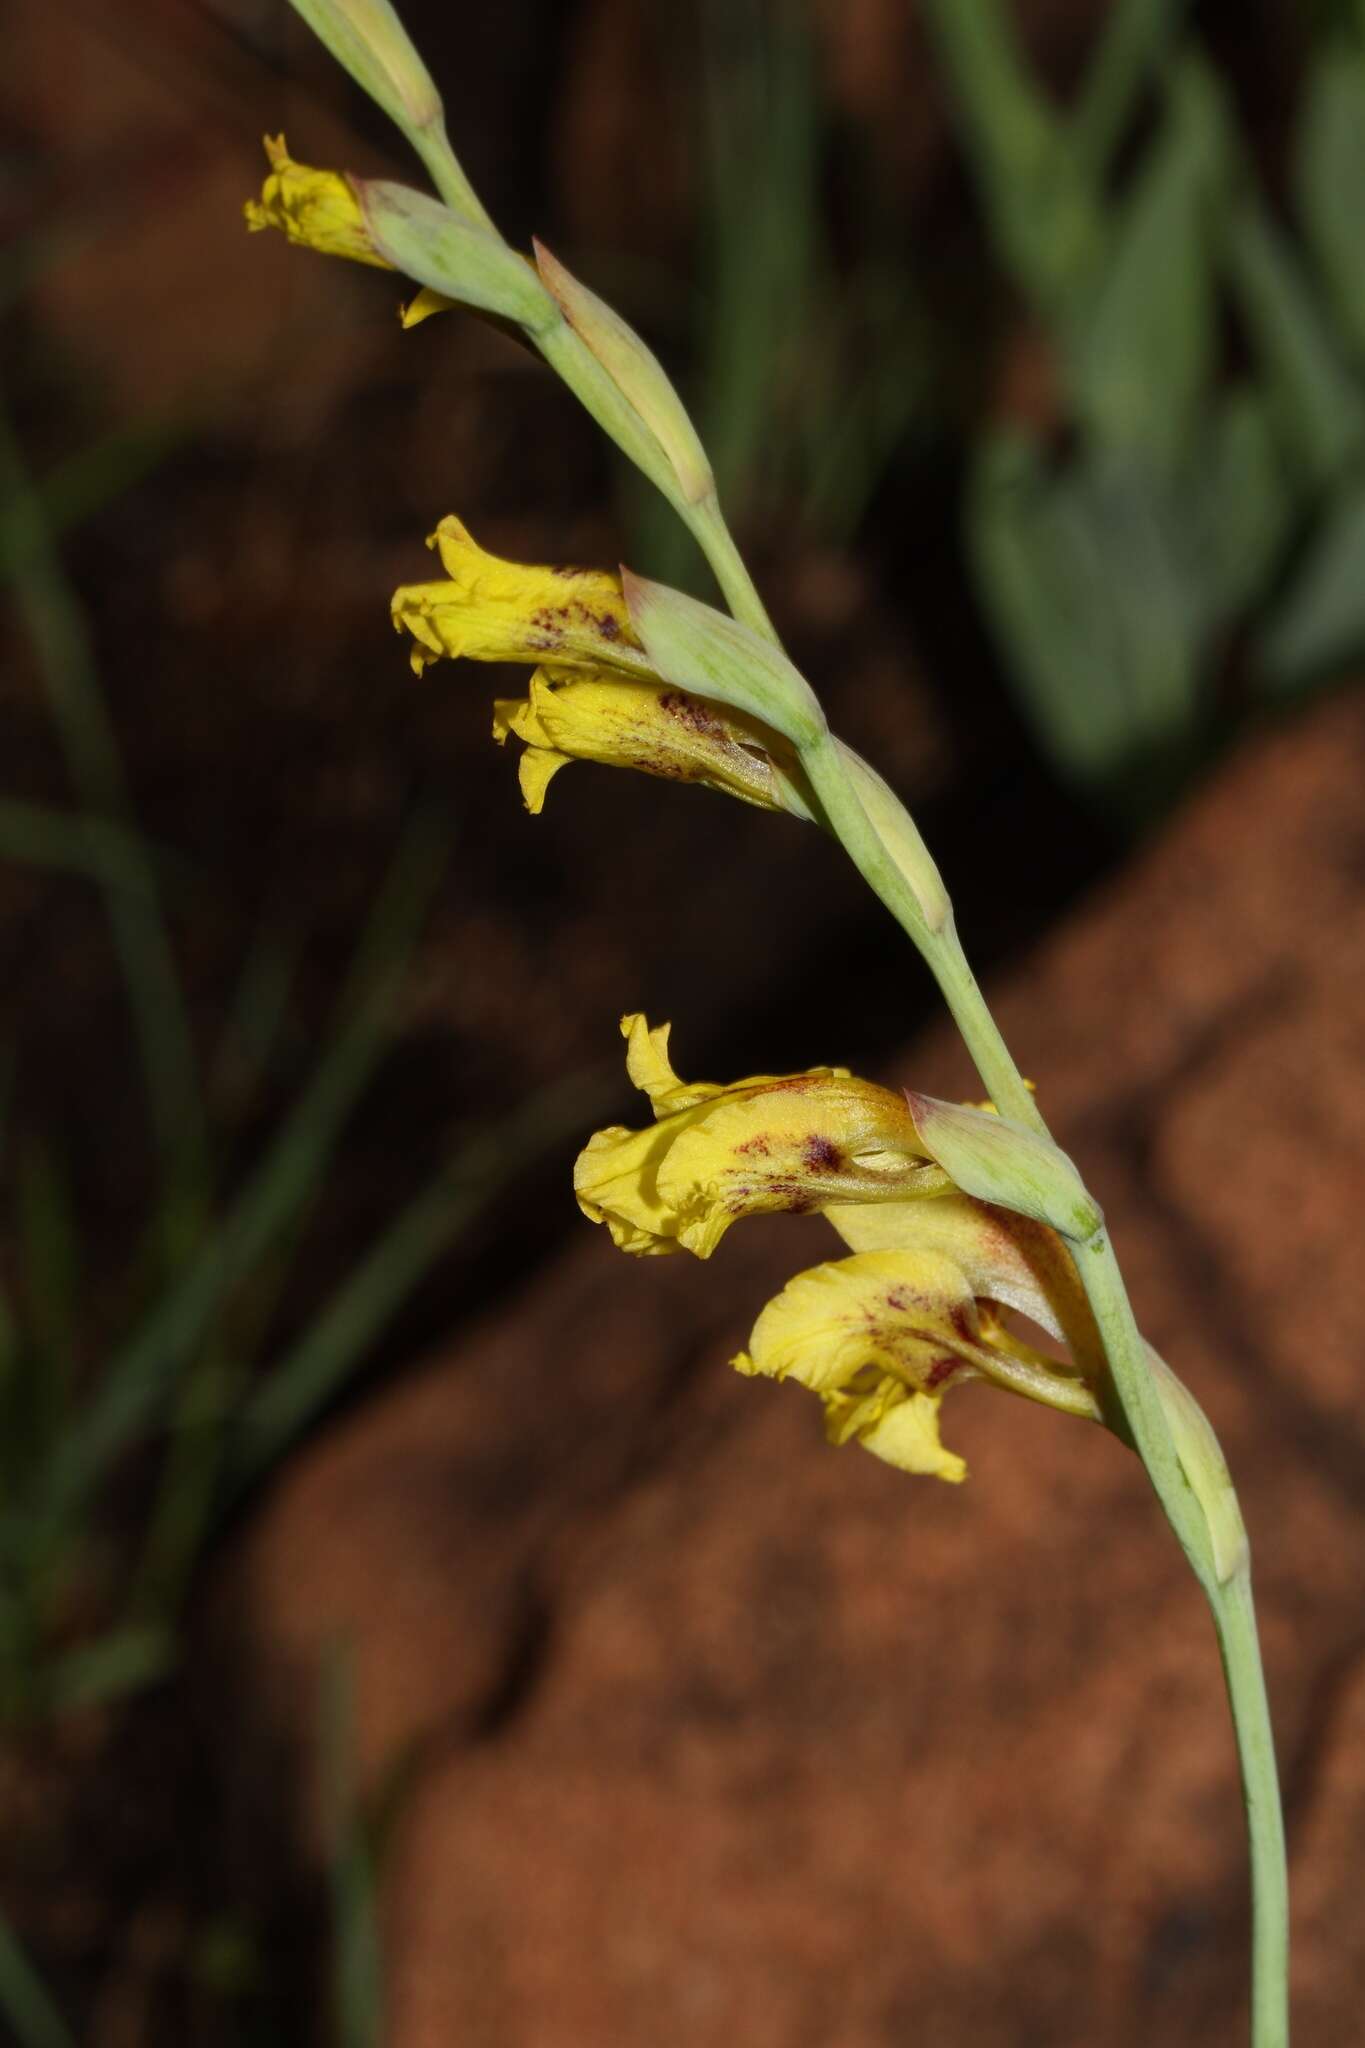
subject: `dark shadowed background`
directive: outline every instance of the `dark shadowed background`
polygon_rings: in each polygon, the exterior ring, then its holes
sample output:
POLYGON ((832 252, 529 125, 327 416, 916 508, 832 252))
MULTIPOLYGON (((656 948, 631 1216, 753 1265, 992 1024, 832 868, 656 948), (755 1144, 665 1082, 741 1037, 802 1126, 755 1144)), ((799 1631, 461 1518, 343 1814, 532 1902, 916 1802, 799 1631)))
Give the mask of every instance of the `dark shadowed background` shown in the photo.
MULTIPOLYGON (((267 130, 304 162, 414 179, 400 143, 281 0, 9 0, 0 73, 0 938, 8 997, 0 1026, 0 2037, 33 2048, 182 2042, 572 2048, 621 2043, 1189 2044, 1240 2039, 1246 1938, 1241 1822, 1211 1634, 1131 1459, 1056 1418, 962 1396, 946 1419, 974 1474, 959 1492, 826 1451, 807 1405, 725 1371, 766 1294, 824 1251, 818 1224, 775 1218, 735 1234, 714 1263, 620 1260, 574 1210, 569 1163, 592 1125, 627 1115, 617 1017, 673 1018, 680 1070, 724 1078, 827 1061, 949 1094, 973 1090, 913 956, 832 849, 802 825, 638 776, 575 765, 531 821, 489 732, 491 698, 520 679, 461 663, 413 677, 387 617, 390 590, 429 573, 423 538, 448 511, 509 557, 630 565, 711 594, 698 559, 560 386, 509 338, 458 313, 401 333, 396 280, 244 232, 267 130)), ((519 246, 534 232, 647 334, 690 401, 759 587, 835 723, 916 809, 1021 1060, 1111 1213, 1144 1326, 1210 1407, 1244 1489, 1285 1772, 1298 1907, 1300 2042, 1336 2046, 1358 2032, 1365 1785, 1358 1230, 1365 1151, 1365 708, 1365 14, 1358 5, 1110 0, 512 0, 410 5, 403 13, 445 95, 450 136, 490 213, 519 246)))

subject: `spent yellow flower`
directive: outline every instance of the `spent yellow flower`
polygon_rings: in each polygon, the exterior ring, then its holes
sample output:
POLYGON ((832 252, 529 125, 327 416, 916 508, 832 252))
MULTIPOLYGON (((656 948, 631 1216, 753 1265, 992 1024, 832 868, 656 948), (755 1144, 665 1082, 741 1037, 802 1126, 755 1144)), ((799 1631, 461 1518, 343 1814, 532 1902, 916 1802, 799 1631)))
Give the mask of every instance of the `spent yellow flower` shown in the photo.
POLYGON ((539 814, 550 779, 573 759, 631 768, 666 779, 700 784, 765 809, 782 809, 809 821, 812 815, 794 750, 779 736, 750 718, 654 681, 634 680, 602 673, 540 668, 532 676, 527 699, 496 701, 492 734, 502 744, 511 734, 526 743, 518 765, 520 784, 528 812, 539 814))
POLYGON ((260 199, 247 201, 244 208, 248 229, 255 231, 273 228, 283 232, 291 242, 328 254, 386 269, 393 267, 373 246, 356 193, 346 176, 335 171, 314 169, 291 159, 283 136, 263 138, 271 168, 264 181, 260 199))
POLYGON ((930 1161, 904 1096, 830 1067, 787 1076, 756 1076, 727 1086, 680 1081, 668 1052, 669 1029, 632 1014, 622 1020, 629 1076, 650 1098, 657 1122, 641 1132, 618 1126, 595 1134, 575 1164, 575 1193, 589 1219, 607 1224, 618 1247, 645 1256, 682 1248, 707 1258, 734 1220, 763 1211, 821 1211, 854 1254, 801 1273, 764 1309, 736 1366, 744 1374, 795 1380, 819 1396, 831 1442, 856 1442, 903 1469, 958 1481, 965 1464, 939 1442, 938 1409, 946 1387, 978 1379, 1086 1419, 1102 1420, 1106 1385, 1103 1349, 1070 1251, 1051 1227, 968 1196, 930 1161), (1014 1310, 1065 1348, 1060 1358, 1033 1346, 1008 1319, 1014 1310))
POLYGON ((631 623, 618 576, 602 570, 527 566, 506 561, 481 549, 458 518, 446 516, 427 541, 439 552, 446 579, 399 588, 390 602, 395 629, 413 636, 412 665, 419 675, 428 663, 443 657, 498 662, 550 663, 557 668, 650 677, 652 673, 631 623))

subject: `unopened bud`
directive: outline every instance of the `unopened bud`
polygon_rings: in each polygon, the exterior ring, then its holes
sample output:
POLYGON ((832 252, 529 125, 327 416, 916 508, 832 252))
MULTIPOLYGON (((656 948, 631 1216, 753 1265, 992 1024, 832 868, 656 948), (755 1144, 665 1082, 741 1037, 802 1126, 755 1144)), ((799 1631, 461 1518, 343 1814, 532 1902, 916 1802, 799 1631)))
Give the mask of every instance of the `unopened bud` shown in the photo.
POLYGON ((437 89, 390 0, 291 0, 297 12, 361 88, 404 130, 429 129, 442 118, 442 105, 437 89))
POLYGON ((1214 1568, 1220 1583, 1227 1584, 1247 1564, 1249 1549, 1244 1521, 1223 1452, 1210 1422, 1194 1396, 1150 1345, 1143 1345, 1182 1470, 1202 1510, 1208 1528, 1214 1568))
POLYGON ((843 742, 835 740, 835 747, 871 826, 889 858, 916 897, 929 932, 941 932, 949 921, 952 906, 938 869, 908 811, 879 773, 843 742))
POLYGON ((926 1151, 968 1195, 1046 1223, 1073 1242, 1081 1243, 1095 1236, 1102 1223, 1102 1213, 1070 1158, 1048 1139, 994 1113, 906 1091, 912 1117, 926 1151))
POLYGON ((534 243, 536 262, 541 278, 564 315, 658 445, 676 481, 678 491, 689 504, 698 504, 715 488, 710 465, 687 411, 659 361, 635 331, 607 304, 573 276, 539 241, 534 243))

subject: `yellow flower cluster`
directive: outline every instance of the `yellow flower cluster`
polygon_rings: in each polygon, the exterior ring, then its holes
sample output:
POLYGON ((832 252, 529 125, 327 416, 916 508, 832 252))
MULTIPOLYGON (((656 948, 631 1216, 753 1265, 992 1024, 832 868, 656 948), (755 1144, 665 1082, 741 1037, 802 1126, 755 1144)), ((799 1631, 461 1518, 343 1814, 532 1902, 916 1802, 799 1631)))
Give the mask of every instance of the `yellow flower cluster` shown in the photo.
POLYGON ((902 1469, 960 1481, 966 1466, 939 1442, 938 1407, 946 1387, 979 1378, 1071 1413, 1098 1420, 1102 1353, 1083 1292, 1063 1241, 1046 1227, 966 1197, 930 1158, 904 1097, 839 1069, 817 1068, 795 1075, 751 1077, 726 1086, 679 1081, 668 1056, 669 1029, 634 1014, 623 1019, 629 1077, 650 1098, 656 1121, 641 1131, 615 1125, 594 1135, 575 1164, 575 1191, 586 1216, 607 1225, 618 1247, 641 1256, 684 1250, 709 1258, 732 1223, 746 1216, 780 1211, 824 1214, 854 1253, 799 1274, 762 1312, 737 1366, 743 1373, 795 1379, 820 1397, 831 1441, 855 1441, 902 1469), (1068 1349, 1066 1359, 1052 1358, 1024 1341, 1006 1320, 1010 1310, 1033 1321, 1068 1349))
POLYGON ((496 701, 493 734, 502 743, 511 735, 525 743, 519 777, 528 811, 539 813, 549 781, 570 760, 587 760, 715 789, 755 805, 811 819, 814 807, 793 748, 782 736, 740 712, 669 686, 652 670, 635 633, 619 576, 603 570, 529 566, 508 562, 479 547, 460 520, 448 515, 429 538, 445 572, 443 579, 399 588, 390 605, 395 628, 412 636, 411 662, 418 674, 441 657, 528 664, 534 667, 526 698, 496 701))

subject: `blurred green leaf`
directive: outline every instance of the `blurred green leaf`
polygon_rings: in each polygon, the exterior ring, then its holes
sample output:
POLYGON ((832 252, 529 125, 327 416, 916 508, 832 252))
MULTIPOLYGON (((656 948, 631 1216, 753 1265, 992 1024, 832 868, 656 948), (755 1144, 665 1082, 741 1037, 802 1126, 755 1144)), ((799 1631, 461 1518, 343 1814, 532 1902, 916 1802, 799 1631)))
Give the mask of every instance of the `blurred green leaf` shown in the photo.
POLYGON ((62 460, 33 486, 34 502, 41 524, 28 516, 10 498, 0 503, 0 584, 20 573, 30 548, 43 546, 42 533, 54 539, 103 510, 153 472, 185 437, 186 429, 175 422, 144 421, 114 430, 90 446, 62 460))
POLYGON ((362 937, 343 998, 336 1033, 323 1055, 313 1081, 280 1129, 263 1162, 232 1209, 176 1285, 158 1303, 146 1325, 112 1360, 96 1393, 68 1437, 51 1482, 52 1511, 59 1514, 93 1484, 168 1396, 227 1294, 271 1247, 322 1178, 344 1122, 380 1055, 401 976, 446 858, 446 826, 427 813, 409 829, 362 937))
POLYGON ((183 996, 157 899, 154 873, 134 827, 118 743, 105 705, 86 619, 52 536, 43 499, 31 481, 6 409, 0 406, 0 577, 10 576, 72 777, 86 812, 124 830, 103 841, 102 872, 111 931, 123 971, 137 1032, 169 1202, 177 1206, 191 1200, 203 1174, 205 1135, 196 1058, 183 996))
POLYGON ((1031 444, 1014 435, 997 435, 984 445, 976 463, 968 509, 968 541, 994 632, 1044 746, 1069 778, 1093 789, 1113 784, 1137 760, 1175 755, 1188 745, 1200 719, 1198 650, 1201 620, 1195 583, 1169 497, 1148 470, 1114 458, 1098 458, 1050 473, 1031 444))
POLYGON ((819 245, 819 139, 823 113, 815 87, 813 37, 792 10, 771 19, 754 0, 710 0, 704 15, 703 58, 709 282, 701 371, 702 431, 722 498, 742 520, 747 495, 771 451, 775 420, 819 302, 818 283, 826 259, 819 245))
POLYGON ((1251 385, 1236 386, 1219 399, 1177 501, 1188 524, 1194 600, 1203 629, 1218 632, 1262 595, 1288 539, 1299 507, 1265 400, 1251 385))
POLYGON ((1358 474, 1344 482, 1325 507, 1301 561, 1259 641, 1259 660, 1269 687, 1280 693, 1295 692, 1365 659, 1365 479, 1358 474))
POLYGON ((25 1954, 8 1922, 0 1916, 0 2010, 12 2030, 16 2048, 75 2048, 74 2038, 68 2030, 47 1990, 25 1954))
POLYGON ((43 1693, 50 1710, 60 1713, 114 1701, 161 1679, 173 1668, 176 1652, 173 1636, 167 1630, 139 1625, 116 1628, 93 1641, 64 1652, 53 1660, 44 1676, 43 1693))
POLYGON ((1074 317, 1104 258, 1105 228, 1098 190, 1064 119, 1050 104, 1030 72, 1018 42, 1011 11, 1003 0, 925 0, 922 12, 952 90, 966 149, 999 255, 1044 317, 1064 325, 1074 317))
POLYGON ((33 1354, 30 1365, 44 1443, 54 1444, 67 1418, 75 1368, 76 1311, 80 1296, 79 1234, 68 1180, 53 1151, 40 1135, 33 1135, 24 1143, 17 1188, 26 1329, 33 1354))
POLYGON ((1226 247, 1232 283, 1289 454, 1307 485, 1322 490, 1350 466, 1365 440, 1365 400, 1348 375, 1340 351, 1297 254, 1258 198, 1248 191, 1235 206, 1226 247))
POLYGON ((497 1127, 476 1133, 462 1145, 456 1156, 402 1212, 348 1276, 316 1321, 271 1371, 249 1401, 242 1420, 241 1445, 235 1464, 239 1482, 248 1482, 270 1466, 362 1363, 388 1322, 425 1273, 494 1196, 518 1172, 592 1118, 614 1084, 603 1071, 580 1073, 534 1096, 497 1127))
POLYGON ((1190 435, 1207 396, 1217 342, 1213 243, 1217 215, 1231 172, 1223 95, 1207 66, 1188 57, 1174 71, 1167 94, 1164 118, 1114 226, 1108 258, 1093 299, 1073 331, 1077 407, 1081 419, 1100 440, 1168 474, 1188 452, 1190 435))
POLYGON ((1342 39, 1327 43, 1312 57, 1297 120, 1294 172, 1298 208, 1308 242, 1349 343, 1358 355, 1365 354, 1365 260, 1362 256, 1362 223, 1365 219, 1365 50, 1342 39))
POLYGON ((1085 77, 1071 124, 1071 137, 1078 156, 1096 180, 1104 175, 1133 115, 1138 100, 1169 50, 1187 12, 1188 0, 1112 0, 1100 23, 1098 44, 1085 77))

